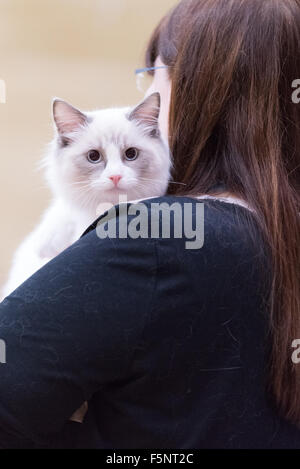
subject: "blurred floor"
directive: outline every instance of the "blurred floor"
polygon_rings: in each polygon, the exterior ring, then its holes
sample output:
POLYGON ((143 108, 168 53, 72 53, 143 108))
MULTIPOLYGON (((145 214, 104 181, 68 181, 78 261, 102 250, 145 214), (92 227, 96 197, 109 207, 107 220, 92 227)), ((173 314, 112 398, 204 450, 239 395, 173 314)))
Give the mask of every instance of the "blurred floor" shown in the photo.
POLYGON ((0 285, 5 280, 13 252, 24 237, 37 223, 42 212, 49 202, 49 193, 44 183, 42 174, 37 171, 36 167, 46 145, 52 138, 51 101, 54 96, 59 96, 86 110, 104 107, 129 105, 139 101, 141 97, 135 86, 134 69, 143 64, 143 54, 148 38, 159 20, 169 8, 176 4, 177 0, 0 0, 0 79, 5 80, 7 88, 6 104, 0 104, 0 179, 1 235, 0 254, 1 258, 0 285))

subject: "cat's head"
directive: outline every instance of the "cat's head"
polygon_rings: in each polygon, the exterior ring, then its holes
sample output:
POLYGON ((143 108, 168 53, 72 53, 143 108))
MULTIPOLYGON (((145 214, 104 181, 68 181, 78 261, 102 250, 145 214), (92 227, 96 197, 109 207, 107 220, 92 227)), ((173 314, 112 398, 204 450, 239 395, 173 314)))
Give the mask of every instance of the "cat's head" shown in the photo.
POLYGON ((133 200, 163 195, 166 191, 169 179, 171 163, 168 146, 161 136, 158 125, 158 119, 160 111, 160 96, 157 92, 148 97, 135 108, 125 108, 107 109, 90 112, 83 112, 75 108, 63 100, 55 99, 53 103, 53 114, 56 131, 56 136, 46 160, 48 180, 56 194, 67 199, 81 209, 95 210, 98 205, 104 202, 118 203, 120 195, 126 195, 129 200, 133 200))

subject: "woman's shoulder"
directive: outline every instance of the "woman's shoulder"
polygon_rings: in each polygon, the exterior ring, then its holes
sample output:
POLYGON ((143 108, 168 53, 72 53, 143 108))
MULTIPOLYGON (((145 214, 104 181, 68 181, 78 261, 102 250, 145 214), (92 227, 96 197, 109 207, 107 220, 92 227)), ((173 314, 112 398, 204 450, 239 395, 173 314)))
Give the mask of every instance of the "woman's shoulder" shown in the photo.
POLYGON ((240 258, 256 259, 261 256, 265 259, 268 251, 263 239, 255 214, 245 203, 231 199, 208 197, 199 198, 167 196, 145 200, 131 206, 133 214, 139 206, 148 218, 148 233, 158 240, 166 249, 168 244, 176 245, 178 250, 191 251, 194 255, 198 251, 200 256, 203 255, 223 258, 227 256, 228 265, 240 258))
POLYGON ((179 245, 180 238, 190 250, 198 250, 209 244, 214 244, 215 248, 222 245, 231 246, 235 248, 245 247, 251 243, 262 244, 260 233, 254 213, 247 205, 231 199, 207 197, 196 198, 188 197, 163 196, 144 200, 120 204, 113 207, 98 218, 86 231, 83 236, 93 231, 100 239, 131 240, 143 239, 152 240, 177 240, 179 245))
POLYGON ((86 231, 87 238, 86 242, 94 248, 96 243, 97 255, 107 257, 111 251, 114 255, 124 257, 125 252, 128 263, 134 256, 144 260, 143 266, 147 268, 146 259, 151 260, 151 266, 156 257, 158 267, 165 266, 170 275, 176 271, 180 270, 179 264, 190 265, 195 272, 200 269, 206 275, 227 276, 229 271, 234 271, 245 277, 253 274, 254 270, 260 269, 265 277, 269 269, 268 250, 262 238, 260 230, 253 212, 244 206, 233 202, 210 198, 201 199, 185 197, 164 196, 115 206, 96 220, 94 224, 86 231))

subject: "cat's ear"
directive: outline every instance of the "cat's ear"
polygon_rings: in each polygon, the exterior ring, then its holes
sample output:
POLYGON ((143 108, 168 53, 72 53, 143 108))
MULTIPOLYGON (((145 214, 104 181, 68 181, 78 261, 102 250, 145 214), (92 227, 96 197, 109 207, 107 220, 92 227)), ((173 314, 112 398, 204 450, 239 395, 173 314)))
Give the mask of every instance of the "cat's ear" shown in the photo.
POLYGON ((62 139, 66 135, 76 130, 87 123, 88 117, 83 113, 65 101, 58 98, 53 99, 53 117, 58 133, 62 139))
POLYGON ((150 136, 154 137, 158 137, 160 134, 159 129, 159 125, 158 121, 160 113, 160 108, 161 102, 160 95, 157 91, 149 96, 132 111, 129 116, 130 121, 134 120, 143 125, 144 125, 146 129, 150 136))

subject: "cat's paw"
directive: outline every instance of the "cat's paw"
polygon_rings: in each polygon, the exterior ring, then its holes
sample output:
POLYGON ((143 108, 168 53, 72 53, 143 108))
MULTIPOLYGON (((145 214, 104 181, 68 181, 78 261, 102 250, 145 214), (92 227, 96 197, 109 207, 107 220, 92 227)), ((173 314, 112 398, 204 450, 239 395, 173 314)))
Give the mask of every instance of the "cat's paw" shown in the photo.
POLYGON ((85 416, 88 410, 88 403, 86 402, 71 416, 70 420, 77 423, 83 423, 85 416))

